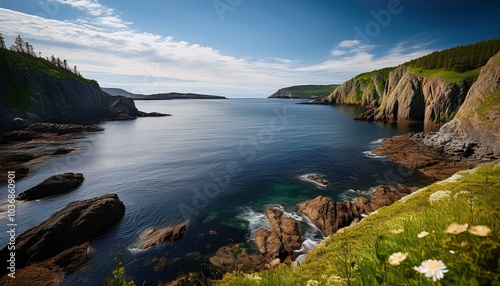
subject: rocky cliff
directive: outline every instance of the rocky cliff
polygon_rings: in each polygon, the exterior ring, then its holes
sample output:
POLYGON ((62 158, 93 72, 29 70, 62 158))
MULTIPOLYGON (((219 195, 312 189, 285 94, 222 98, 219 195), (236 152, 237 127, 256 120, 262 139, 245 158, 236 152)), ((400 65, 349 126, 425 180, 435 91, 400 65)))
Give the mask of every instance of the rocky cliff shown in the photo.
POLYGON ((454 134, 459 136, 468 141, 476 142, 480 142, 483 147, 488 149, 500 158, 500 51, 489 60, 487 64, 481 69, 479 77, 470 89, 465 100, 454 119, 450 122, 441 127, 440 132, 454 134))
POLYGON ((448 177, 459 170, 472 168, 482 163, 494 160, 500 156, 500 51, 488 61, 486 65, 481 68, 478 78, 469 90, 463 103, 460 107, 454 119, 442 126, 438 132, 409 134, 383 140, 381 146, 373 152, 377 155, 388 156, 391 160, 408 168, 418 170, 429 176, 439 180, 448 177))
POLYGON ((369 109, 362 114, 357 116, 356 119, 372 121, 422 121, 427 124, 431 123, 436 124, 447 122, 452 119, 463 102, 470 86, 469 78, 458 82, 449 82, 441 77, 427 77, 415 75, 411 67, 406 65, 395 68, 389 68, 362 74, 342 84, 327 97, 323 99, 321 103, 332 104, 344 104, 365 106, 369 109))
POLYGON ((111 96, 103 92, 96 81, 88 80, 74 74, 43 59, 20 53, 4 50, 0 50, 0 129, 14 126, 13 118, 21 118, 34 122, 73 123, 92 123, 107 119, 124 119, 139 116, 140 112, 136 108, 132 100, 122 97, 111 96))

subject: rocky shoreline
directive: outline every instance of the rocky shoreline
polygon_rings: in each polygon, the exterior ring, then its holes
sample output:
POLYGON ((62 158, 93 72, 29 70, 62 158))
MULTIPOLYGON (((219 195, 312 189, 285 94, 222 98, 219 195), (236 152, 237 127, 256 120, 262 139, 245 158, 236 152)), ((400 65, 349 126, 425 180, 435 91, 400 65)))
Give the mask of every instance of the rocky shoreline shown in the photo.
POLYGON ((471 169, 482 163, 486 163, 497 159, 493 152, 488 148, 484 147, 478 142, 472 142, 450 134, 441 132, 432 132, 430 133, 410 133, 382 140, 381 145, 372 153, 379 156, 386 156, 392 161, 402 165, 409 169, 418 171, 436 180, 442 180, 452 175, 458 171, 466 169, 471 169))

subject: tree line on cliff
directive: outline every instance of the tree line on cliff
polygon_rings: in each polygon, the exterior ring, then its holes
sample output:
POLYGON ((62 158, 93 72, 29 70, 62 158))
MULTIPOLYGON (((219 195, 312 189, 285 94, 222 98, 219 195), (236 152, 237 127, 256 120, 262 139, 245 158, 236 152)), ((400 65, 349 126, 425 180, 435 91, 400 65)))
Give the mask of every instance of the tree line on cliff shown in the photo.
POLYGON ((427 69, 442 69, 459 72, 460 73, 476 69, 485 65, 490 58, 500 50, 500 38, 489 40, 463 46, 459 46, 452 48, 434 52, 430 54, 413 60, 407 63, 412 66, 427 69))
MULTIPOLYGON (((25 54, 34 57, 43 58, 40 51, 38 54, 34 51, 34 47, 30 43, 26 41, 19 35, 15 38, 14 44, 8 49, 4 37, 2 33, 0 33, 0 49, 7 49, 16 52, 25 54)), ((61 60, 60 58, 53 55, 50 57, 45 57, 45 61, 46 60, 61 68, 63 68, 75 74, 76 75, 81 77, 81 75, 77 68, 76 64, 71 68, 66 59, 61 60)))

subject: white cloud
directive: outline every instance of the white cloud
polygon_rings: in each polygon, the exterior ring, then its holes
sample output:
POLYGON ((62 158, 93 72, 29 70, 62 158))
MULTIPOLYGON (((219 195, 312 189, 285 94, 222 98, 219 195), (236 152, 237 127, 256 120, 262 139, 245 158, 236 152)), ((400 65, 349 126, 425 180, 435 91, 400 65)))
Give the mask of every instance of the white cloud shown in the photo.
POLYGON ((114 10, 110 8, 106 7, 102 5, 96 0, 52 0, 50 1, 58 3, 71 6, 75 8, 77 8, 84 11, 92 16, 109 16, 113 14, 114 10))
POLYGON ((331 50, 331 56, 322 63, 306 66, 299 60, 276 58, 241 58, 230 56, 210 47, 175 39, 171 36, 155 34, 133 30, 132 23, 125 21, 111 9, 93 0, 51 0, 86 12, 87 17, 62 21, 35 16, 0 8, 0 25, 5 36, 14 36, 20 34, 46 56, 51 54, 67 59, 71 65, 76 64, 84 76, 98 80, 102 86, 123 87, 135 92, 148 93, 175 91, 208 93, 226 95, 267 96, 283 86, 302 84, 323 84, 340 83, 361 72, 398 64, 427 52, 415 49, 408 53, 408 45, 404 43, 397 45, 382 57, 376 57, 373 52, 374 46, 365 44, 358 40, 344 40, 331 50))
POLYGON ((348 72, 355 74, 382 68, 387 67, 396 66, 412 59, 417 58, 429 53, 431 51, 427 47, 435 41, 420 42, 416 46, 414 38, 409 41, 397 43, 394 47, 390 49, 382 56, 376 56, 373 51, 376 47, 373 45, 368 45, 358 40, 345 40, 339 43, 331 52, 332 57, 321 63, 297 68, 297 71, 307 72, 328 71, 333 73, 341 71, 348 72))

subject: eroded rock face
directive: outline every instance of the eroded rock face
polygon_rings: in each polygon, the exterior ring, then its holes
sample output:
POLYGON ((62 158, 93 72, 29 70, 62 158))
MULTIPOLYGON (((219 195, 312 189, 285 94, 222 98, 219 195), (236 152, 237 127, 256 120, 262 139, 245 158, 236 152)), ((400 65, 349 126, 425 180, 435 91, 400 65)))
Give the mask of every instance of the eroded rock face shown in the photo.
POLYGON ((51 196, 62 194, 69 192, 77 188, 81 185, 84 180, 83 174, 79 173, 65 173, 52 176, 45 180, 41 183, 36 186, 31 188, 24 192, 20 193, 17 199, 22 200, 29 201, 51 196))
POLYGON ((441 127, 440 132, 453 134, 461 137, 465 142, 476 142, 481 143, 482 147, 489 149, 496 157, 500 157, 500 106, 499 102, 500 94, 500 51, 489 60, 487 64, 481 69, 478 78, 469 91, 463 104, 460 108, 455 119, 441 127))
POLYGON ((142 249, 146 249, 155 245, 158 245, 168 241, 172 242, 181 239, 187 230, 188 223, 190 222, 186 221, 185 222, 160 229, 154 227, 146 229, 140 236, 140 240, 138 248, 142 249))
POLYGON ((332 199, 327 197, 319 196, 314 199, 300 203, 298 206, 300 211, 309 217, 314 224, 326 235, 330 235, 342 228, 357 222, 363 218, 362 214, 367 214, 381 207, 389 205, 400 199, 402 197, 414 189, 401 186, 401 191, 389 185, 381 185, 373 188, 373 198, 359 197, 352 201, 344 202, 336 202, 332 199))
POLYGON ((268 220, 272 230, 268 230, 264 228, 260 228, 256 231, 254 241, 259 252, 272 260, 273 259, 278 258, 285 263, 290 264, 294 259, 294 250, 301 249, 301 238, 299 225, 297 221, 290 217, 287 217, 281 209, 267 207, 264 212, 268 220))
POLYGON ((376 73, 370 78, 356 77, 347 81, 332 92, 329 96, 324 98, 322 102, 328 104, 337 104, 360 105, 369 108, 366 112, 356 116, 356 120, 379 121, 422 121, 426 124, 432 124, 443 123, 451 120, 463 103, 470 86, 467 82, 455 83, 448 83, 440 78, 428 78, 412 75, 408 66, 401 66, 391 71, 385 76, 380 73, 376 73))
MULTIPOLYGON (((69 204, 64 208, 54 214, 41 224, 28 230, 17 237, 16 242, 16 268, 21 269, 28 265, 43 261, 53 257, 67 249, 85 242, 98 233, 116 224, 123 216, 125 212, 125 206, 116 194, 109 194, 86 200, 78 201, 69 204)), ((8 248, 6 247, 0 251, 0 257, 6 258, 9 254, 8 248)), ((7 270, 2 268, 0 274, 5 274, 7 270)))

